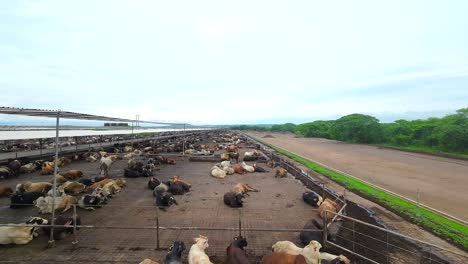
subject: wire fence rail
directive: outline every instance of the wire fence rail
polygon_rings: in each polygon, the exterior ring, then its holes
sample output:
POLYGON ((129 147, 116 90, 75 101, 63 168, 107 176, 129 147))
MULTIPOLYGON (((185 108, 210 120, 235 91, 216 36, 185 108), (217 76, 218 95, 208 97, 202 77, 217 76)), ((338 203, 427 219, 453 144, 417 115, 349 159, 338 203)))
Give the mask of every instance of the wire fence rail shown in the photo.
MULTIPOLYGON (((284 227, 265 228, 248 224, 250 215, 245 213, 242 209, 234 209, 233 213, 237 216, 238 221, 231 221, 227 223, 219 223, 219 226, 202 225, 198 226, 170 224, 168 216, 163 214, 156 206, 152 207, 155 217, 152 225, 124 224, 117 225, 103 224, 77 224, 78 212, 78 205, 73 205, 73 213, 69 216, 75 220, 72 224, 64 225, 51 224, 43 225, 1 223, 0 229, 6 227, 23 227, 40 228, 44 227, 57 228, 68 228, 73 230, 70 246, 75 249, 84 245, 98 247, 105 247, 99 241, 98 237, 101 231, 108 234, 118 230, 132 233, 138 247, 150 249, 163 250, 167 249, 168 241, 173 241, 185 237, 196 237, 198 233, 210 234, 210 240, 216 245, 211 250, 210 254, 214 256, 224 256, 225 248, 233 236, 242 235, 248 239, 261 236, 266 233, 278 233, 278 239, 282 238, 281 233, 289 234, 288 238, 299 232, 320 232, 324 237, 323 248, 336 248, 344 254, 353 257, 359 263, 452 263, 441 260, 441 256, 450 256, 461 261, 456 263, 468 263, 468 256, 448 249, 410 237, 406 235, 358 220, 336 212, 326 211, 324 219, 330 214, 339 217, 342 224, 340 233, 331 240, 327 239, 327 235, 330 230, 329 225, 324 225, 323 229, 311 229, 284 227), (427 248, 424 252, 413 248, 406 248, 401 244, 400 240, 410 240, 427 248), (138 239, 143 239, 146 243, 140 243, 138 239), (403 258, 410 262, 400 262, 403 258)), ((272 245, 275 241, 276 236, 269 241, 263 240, 254 243, 251 253, 255 255, 268 254, 272 245)), ((123 206, 103 205, 103 207, 120 208, 124 209, 123 206)), ((148 206, 135 206, 131 209, 140 208, 148 210, 148 206)), ((127 238, 126 243, 132 244, 127 238)), ((0 222, 5 222, 2 216, 0 222)), ((335 225, 336 221, 330 221, 335 225)))

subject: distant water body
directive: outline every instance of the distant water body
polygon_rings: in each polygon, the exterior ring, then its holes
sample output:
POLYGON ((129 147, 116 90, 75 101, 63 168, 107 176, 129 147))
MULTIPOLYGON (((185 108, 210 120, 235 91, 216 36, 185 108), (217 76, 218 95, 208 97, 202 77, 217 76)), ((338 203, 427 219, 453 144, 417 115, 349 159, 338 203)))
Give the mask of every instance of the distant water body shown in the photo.
MULTIPOLYGON (((28 139, 47 138, 51 138, 55 137, 56 131, 54 130, 16 130, 12 131, 0 131, 0 140, 11 140, 28 139)), ((89 136, 111 135, 116 134, 114 135, 132 134, 132 129, 104 130, 84 130, 59 130, 59 137, 89 136)), ((179 131, 183 131, 183 129, 167 128, 159 128, 155 129, 137 129, 133 130, 133 134, 144 133, 162 132, 179 131)), ((205 129, 186 129, 186 131, 201 130, 207 130, 205 129)))

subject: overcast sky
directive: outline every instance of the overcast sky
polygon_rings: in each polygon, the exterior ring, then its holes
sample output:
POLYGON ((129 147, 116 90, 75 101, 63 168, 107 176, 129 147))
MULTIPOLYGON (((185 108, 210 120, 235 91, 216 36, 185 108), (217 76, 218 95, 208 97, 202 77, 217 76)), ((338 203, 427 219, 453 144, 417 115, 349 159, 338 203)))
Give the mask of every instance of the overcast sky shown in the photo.
POLYGON ((403 118, 419 118, 433 115, 441 116, 468 105, 468 1, 220 1, 0 1, 0 105, 74 111, 118 117, 133 118, 138 112, 143 120, 167 120, 209 124, 300 122, 333 118, 352 113, 372 114, 385 121, 403 118))

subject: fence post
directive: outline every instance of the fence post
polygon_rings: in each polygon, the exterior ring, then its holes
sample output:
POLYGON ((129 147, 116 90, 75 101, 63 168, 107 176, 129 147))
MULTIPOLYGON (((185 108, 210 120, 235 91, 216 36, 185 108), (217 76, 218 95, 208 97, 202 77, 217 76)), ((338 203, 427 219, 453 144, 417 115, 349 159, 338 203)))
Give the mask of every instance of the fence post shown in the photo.
POLYGON ((386 263, 389 264, 389 255, 388 257, 389 251, 389 233, 387 230, 386 235, 386 247, 387 251, 385 252, 387 252, 386 257, 386 263))
POLYGON ((73 229, 74 241, 72 241, 72 247, 74 248, 78 245, 77 234, 77 226, 76 228, 77 222, 76 205, 75 203, 73 206, 73 229))
POLYGON ((43 154, 42 150, 43 146, 43 142, 41 138, 39 141, 40 147, 40 157, 41 161, 43 158, 43 154))
POLYGON ((242 212, 239 208, 238 213, 239 211, 238 217, 239 215, 238 224, 239 232, 239 236, 242 236, 242 222, 241 224, 242 220, 241 222, 242 218, 242 212))
POLYGON ((159 230, 159 210, 157 206, 156 208, 156 235, 157 243, 157 247, 158 251, 160 249, 160 245, 159 230))
POLYGON ((352 244, 353 252, 355 252, 355 221, 353 221, 353 227, 352 240, 352 244))
POLYGON ((323 233, 323 246, 324 248, 327 242, 327 230, 328 226, 327 228, 328 223, 327 214, 328 213, 326 209, 324 212, 325 212, 324 218, 323 233))
POLYGON ((417 212, 416 214, 419 218, 420 214, 420 190, 418 187, 417 192, 417 212))

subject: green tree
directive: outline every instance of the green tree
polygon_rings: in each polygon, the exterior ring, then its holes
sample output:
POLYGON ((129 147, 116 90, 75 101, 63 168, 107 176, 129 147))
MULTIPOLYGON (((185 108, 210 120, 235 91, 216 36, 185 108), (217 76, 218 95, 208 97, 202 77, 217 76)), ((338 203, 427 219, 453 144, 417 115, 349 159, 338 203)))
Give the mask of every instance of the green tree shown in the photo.
POLYGON ((378 143, 382 141, 383 135, 383 130, 377 118, 368 115, 358 114, 352 114, 339 118, 341 119, 336 120, 332 129, 332 135, 334 139, 359 143, 378 143))

